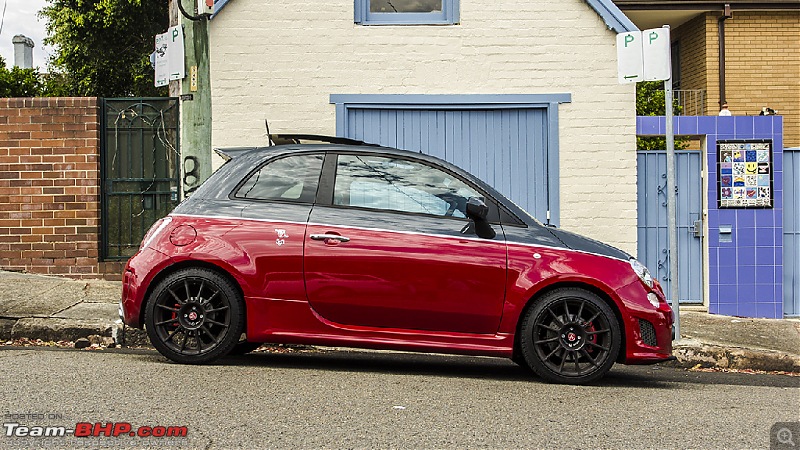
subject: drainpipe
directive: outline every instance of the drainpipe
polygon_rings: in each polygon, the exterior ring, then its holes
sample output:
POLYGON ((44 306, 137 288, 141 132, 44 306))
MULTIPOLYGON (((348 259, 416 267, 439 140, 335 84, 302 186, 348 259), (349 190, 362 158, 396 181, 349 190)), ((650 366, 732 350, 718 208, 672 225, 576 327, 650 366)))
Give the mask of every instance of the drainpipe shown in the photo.
POLYGON ((725 3, 723 10, 723 15, 718 20, 719 53, 719 109, 721 109, 722 103, 726 101, 725 76, 725 20, 732 18, 730 4, 725 3))

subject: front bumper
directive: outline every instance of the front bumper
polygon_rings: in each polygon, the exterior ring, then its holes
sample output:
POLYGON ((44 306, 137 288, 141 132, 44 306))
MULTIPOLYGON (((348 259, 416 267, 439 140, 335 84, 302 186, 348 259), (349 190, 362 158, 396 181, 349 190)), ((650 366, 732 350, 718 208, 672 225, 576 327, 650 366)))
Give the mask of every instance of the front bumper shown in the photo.
POLYGON ((626 364, 650 364, 673 359, 672 350, 672 342, 674 334, 673 323, 673 312, 659 286, 649 289, 639 282, 626 287, 623 293, 623 302, 628 310, 628 314, 624 315, 626 336, 625 351, 625 358, 622 362, 626 364), (653 292, 659 299, 659 305, 656 309, 647 299, 647 294, 653 292))

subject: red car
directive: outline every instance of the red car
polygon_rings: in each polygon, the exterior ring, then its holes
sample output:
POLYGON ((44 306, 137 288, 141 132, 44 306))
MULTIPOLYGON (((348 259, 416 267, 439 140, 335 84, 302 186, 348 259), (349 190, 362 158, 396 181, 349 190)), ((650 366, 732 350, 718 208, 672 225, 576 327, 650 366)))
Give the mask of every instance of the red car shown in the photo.
POLYGON ((671 359, 673 315, 661 288, 642 264, 617 248, 542 224, 476 177, 442 160, 422 154, 334 139, 325 145, 294 144, 222 151, 228 161, 170 215, 154 224, 125 269, 120 315, 128 326, 145 327, 154 347, 170 360, 182 363, 207 363, 232 352, 243 353, 267 342, 467 354, 510 358, 548 381, 585 384, 603 376, 614 363, 647 364, 671 359))

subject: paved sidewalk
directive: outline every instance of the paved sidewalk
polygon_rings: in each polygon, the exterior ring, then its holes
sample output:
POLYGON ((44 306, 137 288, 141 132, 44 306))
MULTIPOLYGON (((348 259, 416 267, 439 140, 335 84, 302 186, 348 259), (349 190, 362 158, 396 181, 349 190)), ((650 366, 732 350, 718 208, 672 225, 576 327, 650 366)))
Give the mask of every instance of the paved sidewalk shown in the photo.
MULTIPOLYGON (((24 338, 48 341, 74 341, 80 338, 90 338, 91 342, 103 345, 121 342, 123 335, 117 314, 117 306, 121 292, 121 283, 101 280, 74 280, 63 278, 0 271, 0 340, 5 341, 24 338)), ((682 339, 673 343, 678 361, 673 363, 686 367, 705 367, 800 372, 800 319, 781 320, 740 318, 687 311, 681 313, 682 339)), ((128 328, 124 332, 125 345, 148 345, 143 331, 128 328)))

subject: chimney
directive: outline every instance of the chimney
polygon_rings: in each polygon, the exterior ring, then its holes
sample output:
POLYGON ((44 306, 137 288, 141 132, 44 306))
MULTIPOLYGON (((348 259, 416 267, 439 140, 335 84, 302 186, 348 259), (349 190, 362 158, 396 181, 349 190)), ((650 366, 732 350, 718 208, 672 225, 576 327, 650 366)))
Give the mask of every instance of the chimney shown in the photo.
POLYGON ((15 35, 12 40, 14 47, 14 65, 23 69, 28 69, 33 67, 33 52, 34 44, 33 40, 23 35, 15 35))

